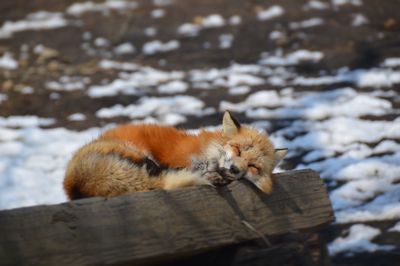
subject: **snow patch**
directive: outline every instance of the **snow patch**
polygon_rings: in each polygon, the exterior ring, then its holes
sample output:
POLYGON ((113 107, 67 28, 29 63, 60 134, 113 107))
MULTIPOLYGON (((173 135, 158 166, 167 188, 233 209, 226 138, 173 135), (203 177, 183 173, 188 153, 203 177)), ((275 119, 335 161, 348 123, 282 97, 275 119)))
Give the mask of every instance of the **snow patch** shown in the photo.
POLYGON ((0 143, 0 174, 2 177, 0 180, 0 209, 7 209, 24 206, 28 206, 42 204, 52 204, 66 201, 66 197, 62 188, 62 183, 67 162, 74 152, 79 147, 88 142, 98 135, 98 129, 93 129, 81 132, 75 132, 64 129, 42 129, 33 127, 19 129, 15 131, 20 137, 10 142, 4 144, 0 143))
POLYGON ((284 14, 284 10, 281 6, 277 5, 275 5, 263 10, 259 11, 257 14, 257 18, 260 20, 270 20, 281 16, 284 14))
POLYGON ((110 118, 120 116, 127 116, 131 118, 140 118, 153 115, 158 116, 163 116, 166 114, 170 113, 182 115, 195 115, 199 116, 215 112, 211 109, 204 109, 204 103, 195 97, 189 96, 174 96, 170 97, 159 98, 153 97, 142 97, 137 104, 128 105, 128 106, 117 105, 107 108, 103 108, 96 112, 96 116, 103 118, 110 118))
POLYGON ((86 115, 85 115, 81 113, 76 113, 72 114, 68 116, 68 120, 73 121, 82 121, 86 120, 86 115))
POLYGON ((55 119, 51 118, 40 118, 36 116, 10 116, 6 118, 0 116, 0 127, 34 127, 45 126, 49 126, 55 123, 55 119))
POLYGON ((331 1, 334 6, 353 5, 356 6, 361 6, 363 4, 362 0, 333 0, 331 1))
POLYGON ((237 25, 241 24, 242 20, 242 18, 238 15, 233 15, 235 16, 231 16, 229 19, 229 24, 232 25, 237 25))
POLYGON ((309 1, 305 6, 304 5, 305 9, 311 9, 322 10, 327 9, 329 8, 329 4, 327 4, 327 3, 315 0, 311 0, 313 1, 309 1))
POLYGON ((166 10, 160 9, 156 9, 151 11, 151 16, 152 18, 156 18, 156 19, 164 17, 166 12, 164 11, 166 10))
POLYGON ((105 2, 101 3, 95 3, 90 1, 79 3, 75 3, 68 7, 66 12, 71 15, 78 16, 80 16, 85 13, 90 12, 101 12, 105 14, 111 10, 120 10, 133 9, 137 8, 138 4, 137 3, 133 1, 117 0, 106 0, 105 2))
POLYGON ((63 76, 58 80, 60 81, 49 81, 45 83, 46 88, 51 90, 58 91, 68 91, 83 90, 90 81, 90 77, 69 76, 63 76))
POLYGON ((233 34, 223 34, 219 36, 219 47, 222 49, 227 49, 231 47, 233 42, 234 38, 233 34))
POLYGON ((332 242, 328 246, 328 250, 331 256, 335 255, 344 251, 353 253, 362 252, 374 252, 380 250, 388 251, 393 249, 396 247, 389 245, 380 245, 370 242, 382 232, 379 229, 369 226, 361 224, 355 224, 350 227, 348 236, 344 237, 339 237, 332 242))
POLYGON ((18 62, 14 59, 10 53, 6 53, 1 56, 0 59, 0 68, 14 70, 12 69, 16 69, 18 66, 18 62))
POLYGON ((181 35, 193 37, 198 35, 201 28, 197 25, 190 23, 185 23, 178 27, 177 33, 181 35))
POLYGON ((186 91, 188 87, 188 84, 182 81, 178 80, 174 80, 165 84, 160 85, 157 90, 161 93, 173 94, 176 93, 181 93, 186 91))
POLYGON ((400 65, 400 58, 386 58, 383 63, 382 65, 386 67, 399 67, 400 65))
POLYGON ((390 232, 400 232, 400 222, 397 222, 393 227, 388 230, 390 232))
POLYGON ((274 54, 276 55, 269 55, 268 53, 264 54, 262 59, 260 59, 259 63, 264 65, 279 66, 295 65, 307 61, 316 62, 320 61, 323 57, 323 53, 318 51, 298 50, 285 56, 283 56, 281 51, 279 50, 274 54))
POLYGON ((201 21, 201 23, 202 27, 207 28, 214 28, 221 27, 225 25, 225 20, 221 15, 217 14, 211 14, 211 15, 204 17, 201 21))
POLYGON ((323 24, 324 22, 324 20, 320 18, 313 18, 299 22, 291 22, 289 25, 290 28, 294 30, 298 29, 307 28, 318 26, 323 24))
POLYGON ((356 27, 364 25, 368 23, 370 21, 362 14, 354 14, 353 16, 352 25, 356 27))
POLYGON ((41 30, 58 28, 67 26, 68 24, 67 20, 64 18, 62 13, 55 13, 43 11, 39 11, 28 15, 24 20, 16 21, 6 21, 0 28, 0 39, 9 38, 15 33, 23 31, 34 30, 41 30))
POLYGON ((114 53, 118 55, 132 54, 135 53, 136 50, 135 47, 130 43, 128 41, 117 46, 113 49, 114 53))
POLYGON ((155 41, 148 42, 144 44, 142 49, 143 53, 147 55, 151 55, 162 52, 166 52, 178 49, 180 46, 180 45, 179 41, 175 40, 171 40, 167 42, 164 43, 158 40, 153 40, 155 41))
POLYGON ((139 67, 137 64, 124 62, 120 62, 109 60, 104 59, 99 62, 99 66, 104 69, 114 69, 128 71, 133 71, 138 69, 139 67))

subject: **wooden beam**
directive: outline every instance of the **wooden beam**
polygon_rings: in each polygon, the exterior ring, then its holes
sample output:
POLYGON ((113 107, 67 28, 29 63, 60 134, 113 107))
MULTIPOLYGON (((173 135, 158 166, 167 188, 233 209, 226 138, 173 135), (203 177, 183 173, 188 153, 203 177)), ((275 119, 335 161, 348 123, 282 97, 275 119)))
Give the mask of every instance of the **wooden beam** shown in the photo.
POLYGON ((268 196, 262 193, 247 181, 235 182, 226 187, 217 189, 209 187, 198 187, 169 191, 160 190, 149 192, 137 193, 111 198, 92 198, 51 206, 38 206, 4 211, 0 212, 0 260, 3 265, 103 265, 146 264, 198 253, 259 238, 263 235, 272 236, 300 230, 314 230, 329 223, 334 219, 331 205, 324 185, 316 172, 308 170, 286 172, 274 175, 275 186, 272 194, 268 196))

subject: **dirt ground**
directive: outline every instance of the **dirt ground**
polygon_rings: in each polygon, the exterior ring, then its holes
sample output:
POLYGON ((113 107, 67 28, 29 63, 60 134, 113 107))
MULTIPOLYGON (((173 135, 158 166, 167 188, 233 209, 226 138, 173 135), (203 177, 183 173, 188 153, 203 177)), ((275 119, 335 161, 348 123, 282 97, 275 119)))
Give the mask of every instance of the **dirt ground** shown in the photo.
MULTIPOLYGON (((125 105, 136 102, 138 95, 121 95, 98 98, 89 97, 85 90, 59 91, 55 97, 53 92, 45 87, 46 82, 58 80, 63 76, 85 76, 91 79, 85 86, 107 82, 117 77, 119 73, 112 69, 104 69, 97 66, 100 60, 109 58, 131 62, 166 70, 208 69, 225 67, 234 62, 245 64, 257 62, 263 52, 281 49, 288 53, 300 49, 322 51, 325 57, 317 63, 302 63, 292 67, 294 72, 306 75, 317 75, 321 73, 333 73, 344 66, 350 69, 370 68, 376 66, 386 57, 400 57, 400 0, 363 0, 360 6, 348 4, 340 7, 320 10, 304 8, 305 0, 283 0, 278 2, 285 10, 285 15, 277 18, 272 22, 260 23, 255 14, 261 8, 273 5, 277 1, 198 0, 178 1, 162 7, 168 15, 155 19, 148 15, 155 7, 152 1, 137 0, 138 7, 126 12, 112 11, 107 14, 88 12, 76 17, 66 14, 67 19, 75 22, 65 27, 45 30, 15 32, 11 38, 0 39, 0 55, 10 51, 18 61, 20 67, 15 70, 0 69, 0 93, 7 95, 8 100, 1 103, 0 117, 16 115, 32 115, 55 118, 57 122, 50 127, 62 127, 79 130, 105 125, 111 122, 129 122, 127 117, 99 118, 94 113, 102 107, 109 107, 118 103, 125 105), (146 35, 143 30, 150 26, 157 29, 157 39, 164 41, 177 39, 181 45, 179 49, 164 53, 149 55, 138 52, 126 55, 110 54, 112 47, 125 42, 133 42, 137 50, 155 37, 146 35), (176 29, 185 22, 195 23, 198 18, 214 13, 227 18, 236 15, 241 16, 242 22, 234 27, 228 25, 205 30, 195 37, 177 36, 176 29), (85 32, 89 32, 93 37, 102 37, 111 43, 105 47, 95 47, 90 54, 83 45, 85 32), (289 28, 292 21, 303 21, 315 17, 321 17, 325 21, 323 26, 306 28, 300 31, 289 28), (235 36, 232 47, 222 50, 214 45, 222 33, 235 36), (367 24, 357 27, 350 27, 355 14, 362 14, 370 20, 367 24), (73 121, 66 118, 73 113, 81 113, 87 116, 85 122, 73 121), (286 36, 272 40, 268 37, 272 31, 285 29, 286 36), (34 48, 40 44, 49 49, 45 52, 35 53, 34 48), (27 86, 35 88, 32 94, 22 94, 21 90, 27 86), (205 43, 212 45, 204 50, 205 43), (27 56, 21 56, 25 49, 27 56)), ((35 0, 29 1, 16 0, 12 1, 0 1, 0 25, 7 21, 23 20, 28 14, 43 10, 51 12, 64 12, 71 4, 84 1, 66 0, 35 0)), ((358 253, 354 256, 337 256, 332 258, 332 265, 400 265, 400 253, 396 252, 358 253)), ((187 94, 198 97, 209 106, 217 108, 221 100, 236 102, 243 101, 247 95, 230 95, 225 88, 208 92, 189 88, 187 94)), ((220 114, 214 114, 201 117, 192 116, 180 127, 189 128, 220 124, 220 114)), ((347 230, 351 224, 334 224, 321 234, 328 243, 347 230)), ((387 233, 379 236, 378 243, 400 245, 400 235, 387 233)), ((394 225, 396 221, 370 222, 378 228, 387 229, 394 225)), ((298 86, 295 90, 331 90, 332 86, 322 85, 310 88, 298 86)), ((277 129, 289 121, 275 120, 272 128, 277 129)), ((391 120, 395 117, 373 117, 369 119, 391 120)), ((253 122, 243 115, 237 114, 243 122, 253 122)), ((147 96, 158 96, 163 94, 152 90, 147 96)), ((267 89, 282 90, 282 87, 268 85, 267 89)), ((288 161, 286 168, 296 165, 296 161, 288 161)), ((253 88, 253 91, 266 89, 265 85, 253 88)), ((398 83, 391 89, 399 91, 400 87, 398 83)), ((348 83, 334 84, 345 88, 348 83)), ((394 107, 400 104, 393 100, 394 107)))

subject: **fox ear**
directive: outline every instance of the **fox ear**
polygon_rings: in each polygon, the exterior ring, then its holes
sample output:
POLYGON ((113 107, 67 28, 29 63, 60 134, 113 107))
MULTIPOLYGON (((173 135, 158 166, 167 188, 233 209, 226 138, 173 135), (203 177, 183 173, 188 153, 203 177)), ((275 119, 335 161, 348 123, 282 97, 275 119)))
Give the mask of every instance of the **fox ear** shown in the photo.
POLYGON ((233 136, 237 134, 241 126, 239 122, 233 117, 229 111, 225 111, 223 118, 223 131, 226 137, 227 136, 233 136))
POLYGON ((275 159, 274 163, 274 167, 278 165, 281 160, 287 155, 288 151, 288 149, 275 149, 274 157, 275 155, 274 161, 275 159))

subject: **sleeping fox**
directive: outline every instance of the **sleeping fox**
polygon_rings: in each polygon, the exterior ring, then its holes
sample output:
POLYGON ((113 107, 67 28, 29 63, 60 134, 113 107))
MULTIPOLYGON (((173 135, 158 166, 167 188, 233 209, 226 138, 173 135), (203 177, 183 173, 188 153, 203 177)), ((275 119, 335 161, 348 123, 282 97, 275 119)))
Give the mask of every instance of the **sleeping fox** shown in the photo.
POLYGON ((271 173, 276 164, 287 154, 287 149, 275 150, 267 135, 248 126, 240 125, 237 121, 228 111, 224 113, 222 130, 213 131, 201 130, 199 134, 192 134, 172 127, 156 125, 122 125, 104 132, 100 137, 82 147, 74 154, 67 167, 64 182, 64 188, 69 198, 74 199, 97 196, 114 196, 137 191, 147 191, 155 189, 172 189, 200 185, 222 185, 241 178, 247 179, 265 193, 270 193, 272 189, 271 173))

